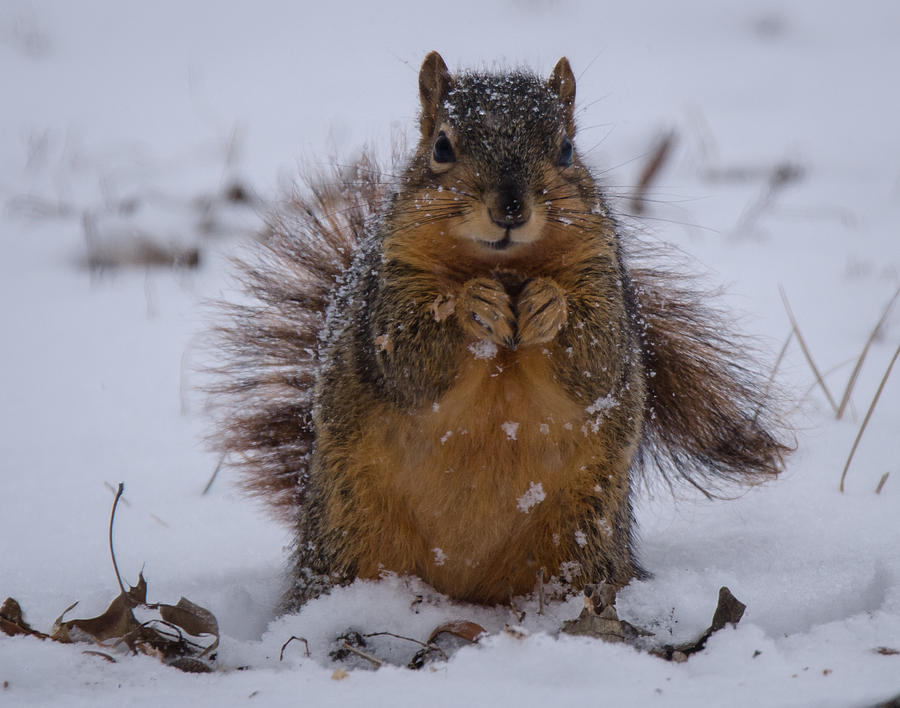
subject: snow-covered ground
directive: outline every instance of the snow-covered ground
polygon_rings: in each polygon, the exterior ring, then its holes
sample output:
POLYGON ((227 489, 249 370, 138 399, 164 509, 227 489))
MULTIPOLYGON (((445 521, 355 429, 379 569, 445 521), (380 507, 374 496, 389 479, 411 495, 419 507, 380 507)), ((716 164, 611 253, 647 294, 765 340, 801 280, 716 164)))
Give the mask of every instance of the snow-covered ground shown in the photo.
MULTIPOLYGON (((741 327, 765 340, 773 358, 790 332, 780 284, 832 393, 839 399, 859 353, 900 282, 900 157, 900 5, 894 2, 583 2, 564 0, 441 3, 339 3, 88 2, 6 0, 0 7, 0 573, 0 595, 18 598, 31 625, 45 630, 70 602, 81 601, 71 616, 97 615, 117 592, 105 538, 115 483, 127 485, 115 526, 119 567, 132 583, 143 566, 152 601, 175 602, 181 594, 215 612, 223 633, 218 673, 189 676, 147 657, 122 657, 113 665, 76 647, 0 635, 0 705, 389 705, 868 706, 900 693, 900 654, 900 627, 900 370, 888 379, 840 494, 837 486, 855 435, 900 339, 900 305, 889 315, 863 366, 848 412, 838 422, 794 339, 780 376, 796 398, 797 451, 780 481, 727 502, 658 494, 639 503, 643 560, 656 576, 619 594, 619 614, 672 640, 689 639, 707 627, 721 584, 749 606, 740 626, 715 634, 706 650, 680 665, 598 640, 556 636, 555 628, 580 610, 577 598, 537 616, 535 601, 521 600, 522 623, 509 610, 456 606, 407 579, 360 584, 311 603, 299 615, 275 618, 286 533, 221 477, 201 494, 218 461, 202 447, 208 424, 192 371, 209 314, 203 301, 231 292, 226 259, 259 222, 255 209, 218 198, 235 182, 271 201, 297 173, 297 163, 333 162, 368 141, 385 152, 397 130, 412 135, 417 107, 416 71, 426 51, 438 48, 451 66, 528 66, 544 74, 565 54, 578 75, 580 131, 575 145, 595 163, 612 193, 626 198, 657 135, 673 129, 676 147, 654 187, 649 211, 629 226, 688 252, 728 290, 722 302, 742 314, 741 327), (492 635, 419 673, 391 666, 333 681, 332 642, 348 628, 425 638, 433 627, 452 617, 478 621, 492 635), (200 269, 87 269, 84 263, 137 230, 159 241, 200 248, 200 269), (771 174, 785 164, 799 168, 798 178, 779 184, 771 174), (279 662, 280 647, 292 634, 308 639, 313 659, 294 641, 279 662), (501 631, 519 622, 527 637, 501 631)), ((398 642, 398 661, 416 649, 398 642)))

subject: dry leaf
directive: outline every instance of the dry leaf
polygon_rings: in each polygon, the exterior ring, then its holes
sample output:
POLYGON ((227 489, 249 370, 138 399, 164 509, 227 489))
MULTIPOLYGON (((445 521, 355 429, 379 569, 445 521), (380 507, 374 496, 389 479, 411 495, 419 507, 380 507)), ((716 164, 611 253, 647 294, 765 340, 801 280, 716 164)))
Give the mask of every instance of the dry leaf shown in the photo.
POLYGON ((430 634, 426 644, 432 644, 437 637, 442 634, 449 634, 453 636, 458 637, 471 643, 476 643, 482 634, 486 634, 486 630, 481 626, 474 622, 463 620, 457 620, 444 623, 435 628, 430 634))
POLYGON ((702 650, 710 636, 715 632, 723 628, 728 624, 736 625, 743 616, 746 606, 734 597, 728 588, 723 586, 719 591, 718 603, 710 626, 697 640, 676 646, 666 645, 659 649, 652 650, 651 653, 667 660, 680 661, 686 660, 689 655, 702 650))
MULTIPOLYGON (((51 634, 47 635, 34 630, 24 622, 21 608, 16 600, 9 598, 0 607, 0 630, 8 634, 28 634, 65 643, 87 640, 112 649, 124 643, 132 652, 156 657, 162 662, 188 672, 210 672, 219 642, 219 632, 217 620, 211 612, 182 597, 176 605, 161 604, 147 605, 147 582, 141 572, 137 585, 126 590, 119 574, 112 544, 112 532, 116 509, 124 491, 124 485, 120 484, 116 493, 109 524, 110 549, 113 564, 121 591, 102 614, 94 618, 63 620, 64 616, 78 604, 74 602, 55 620, 51 634), (160 618, 139 622, 132 611, 137 607, 157 611, 160 618), (206 644, 187 638, 210 635, 214 639, 206 644)), ((103 652, 87 652, 113 661, 112 657, 103 652)))
POLYGON ((348 678, 349 676, 348 672, 341 668, 338 668, 332 673, 331 678, 333 680, 342 680, 348 678))
POLYGON ((616 592, 614 586, 602 582, 599 586, 586 586, 584 590, 584 608, 577 619, 567 621, 563 624, 562 632, 578 636, 588 636, 598 638, 608 642, 621 643, 625 641, 625 629, 616 612, 615 605, 616 592))
POLYGON ((0 631, 10 636, 21 635, 27 635, 34 636, 44 639, 49 636, 31 628, 25 620, 19 603, 13 598, 7 597, 0 608, 0 631))

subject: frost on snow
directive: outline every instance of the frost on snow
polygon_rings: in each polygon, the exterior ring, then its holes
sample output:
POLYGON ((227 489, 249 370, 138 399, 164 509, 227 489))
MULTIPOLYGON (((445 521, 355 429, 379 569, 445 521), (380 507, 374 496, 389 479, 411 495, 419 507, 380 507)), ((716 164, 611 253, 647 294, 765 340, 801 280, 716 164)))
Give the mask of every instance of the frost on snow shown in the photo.
POLYGON ((517 433, 519 426, 519 422, 514 422, 508 421, 501 424, 501 427, 506 434, 508 439, 513 440, 517 440, 517 433))
POLYGON ((531 482, 529 488, 517 501, 517 508, 524 513, 528 513, 535 506, 541 502, 546 498, 546 494, 541 483, 531 482))
POLYGON ((493 359, 499 350, 496 344, 488 340, 479 340, 469 345, 468 350, 472 352, 475 358, 485 360, 493 359))

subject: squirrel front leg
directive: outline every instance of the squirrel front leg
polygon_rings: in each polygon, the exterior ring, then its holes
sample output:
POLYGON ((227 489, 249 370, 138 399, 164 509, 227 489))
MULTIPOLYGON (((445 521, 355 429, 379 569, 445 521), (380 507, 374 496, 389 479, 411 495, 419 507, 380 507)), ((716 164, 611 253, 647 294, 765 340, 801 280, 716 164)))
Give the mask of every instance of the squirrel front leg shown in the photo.
POLYGON ((449 316, 438 285, 429 275, 402 265, 393 263, 388 265, 377 286, 373 287, 375 294, 369 301, 369 325, 364 336, 369 337, 376 360, 378 375, 375 382, 376 389, 401 406, 412 409, 437 400, 452 385, 457 371, 465 333, 449 316))
POLYGON ((553 340, 568 319, 568 309, 565 291, 552 278, 538 277, 527 282, 519 295, 516 303, 517 321, 517 342, 520 347, 546 343, 553 340))
POLYGON ((460 326, 467 335, 479 340, 487 340, 499 346, 511 349, 516 349, 516 321, 512 303, 508 294, 500 282, 492 278, 480 277, 469 280, 462 287, 454 309, 460 326))

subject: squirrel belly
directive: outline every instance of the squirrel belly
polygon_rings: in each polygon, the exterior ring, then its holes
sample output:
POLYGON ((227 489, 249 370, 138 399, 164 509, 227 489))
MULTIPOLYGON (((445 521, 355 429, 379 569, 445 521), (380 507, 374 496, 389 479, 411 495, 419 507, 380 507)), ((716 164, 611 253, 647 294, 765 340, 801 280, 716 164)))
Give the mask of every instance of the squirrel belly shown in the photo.
POLYGON ((540 347, 477 357, 467 348, 457 354, 457 370, 451 387, 436 401, 411 412, 371 400, 355 403, 369 409, 350 451, 345 448, 347 430, 334 430, 336 453, 332 456, 330 435, 322 441, 320 460, 335 467, 320 473, 344 476, 354 504, 333 496, 326 505, 330 526, 344 530, 353 540, 335 560, 335 567, 355 567, 356 576, 375 579, 384 569, 418 576, 446 595, 489 605, 532 591, 541 568, 548 577, 562 573, 571 582, 602 576, 623 586, 637 571, 627 537, 616 539, 616 530, 629 529, 628 472, 640 432, 640 421, 626 420, 629 401, 613 402, 599 410, 577 403, 554 381, 552 353, 540 347), (599 555, 596 543, 609 550, 599 555), (588 537, 594 546, 585 554, 588 537))
POLYGON ((540 576, 575 590, 604 581, 620 587, 645 574, 636 557, 631 493, 645 471, 713 493, 724 483, 757 483, 777 475, 786 452, 770 386, 747 355, 749 348, 681 277, 630 256, 626 238, 607 208, 603 193, 575 149, 575 80, 567 60, 561 59, 547 81, 523 72, 450 74, 440 55, 429 53, 419 72, 421 140, 399 177, 391 183, 365 154, 352 169, 308 182, 309 195, 297 195, 273 217, 257 263, 244 267, 247 289, 257 303, 230 307, 231 321, 219 329, 226 359, 214 391, 223 403, 217 446, 242 472, 246 489, 265 498, 295 529, 294 582, 286 607, 294 608, 334 586, 390 572, 416 575, 452 598, 494 605, 533 590, 540 576))

